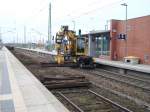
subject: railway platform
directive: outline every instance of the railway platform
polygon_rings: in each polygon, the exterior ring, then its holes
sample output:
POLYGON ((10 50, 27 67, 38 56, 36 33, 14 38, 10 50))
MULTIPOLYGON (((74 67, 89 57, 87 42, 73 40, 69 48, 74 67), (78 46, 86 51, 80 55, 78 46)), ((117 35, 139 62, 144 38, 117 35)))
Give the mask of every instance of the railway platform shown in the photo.
POLYGON ((48 90, 38 81, 32 73, 25 68, 17 58, 13 56, 9 50, 5 47, 4 46, 2 50, 0 50, 0 112, 69 112, 69 110, 65 108, 63 104, 48 90))
POLYGON ((96 63, 104 65, 106 65, 119 68, 124 69, 133 70, 134 71, 146 73, 150 73, 150 65, 138 64, 131 64, 119 61, 115 61, 107 60, 103 59, 95 58, 96 63))

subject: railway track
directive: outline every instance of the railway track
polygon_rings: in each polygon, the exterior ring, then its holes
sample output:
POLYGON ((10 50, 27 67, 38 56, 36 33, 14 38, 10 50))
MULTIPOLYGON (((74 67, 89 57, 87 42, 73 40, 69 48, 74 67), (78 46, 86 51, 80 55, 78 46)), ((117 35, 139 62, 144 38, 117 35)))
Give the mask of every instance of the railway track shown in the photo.
MULTIPOLYGON (((90 71, 86 73, 90 74, 87 76, 91 75, 95 75, 97 78, 101 79, 100 78, 106 79, 104 80, 109 80, 110 87, 113 87, 114 90, 122 92, 131 96, 142 100, 148 102, 146 103, 150 103, 150 90, 144 87, 140 87, 139 85, 128 82, 127 83, 124 79, 123 81, 123 77, 122 79, 111 76, 105 73, 101 73, 96 71, 90 71), (113 82, 114 84, 114 85, 112 84, 113 82), (116 85, 117 87, 114 86, 116 85), (119 83, 119 87, 118 85, 119 83), (127 89, 124 89, 125 88, 127 89)), ((108 85, 103 85, 106 86, 108 85)))
POLYGON ((150 90, 150 86, 148 85, 150 85, 150 81, 148 80, 146 80, 141 77, 140 78, 136 75, 137 76, 127 74, 123 74, 117 73, 102 69, 97 69, 95 70, 101 73, 106 73, 109 75, 107 76, 118 78, 118 80, 122 80, 123 78, 123 80, 132 84, 137 85, 140 87, 145 88, 149 90, 150 90))
MULTIPOLYGON (((125 81, 122 81, 118 79, 116 79, 113 77, 106 76, 108 75, 105 73, 101 73, 97 71, 90 71, 78 69, 77 70, 71 69, 71 72, 82 73, 84 75, 90 80, 98 84, 103 86, 104 87, 111 89, 115 91, 117 91, 128 96, 132 97, 136 99, 138 99, 145 102, 150 104, 150 91, 144 88, 139 87, 138 85, 134 85, 129 83, 125 81)), ((70 70, 65 70, 68 71, 70 70)))
POLYGON ((136 88, 142 89, 144 91, 150 93, 150 85, 149 87, 150 83, 145 82, 138 79, 132 78, 127 77, 119 74, 113 74, 109 72, 106 73, 105 71, 105 73, 101 71, 97 70, 99 71, 95 70, 97 71, 91 71, 91 73, 96 75, 99 76, 109 79, 120 82, 120 83, 124 83, 128 85, 133 86, 136 88))
MULTIPOLYGON (((150 74, 146 73, 137 73, 139 72, 132 73, 128 72, 130 73, 127 72, 126 74, 121 74, 132 78, 138 79, 143 81, 148 82, 150 83, 150 74)), ((108 71, 107 69, 106 71, 108 71)), ((109 72, 111 72, 110 70, 109 72)), ((113 71, 112 73, 114 73, 113 71)))
POLYGON ((132 112, 132 111, 112 101, 97 93, 92 90, 88 89, 89 90, 80 91, 76 91, 58 92, 56 93, 58 98, 58 95, 68 102, 71 106, 76 109, 76 112, 132 112))
POLYGON ((85 70, 77 69, 82 72, 84 73, 82 74, 88 74, 88 75, 90 74, 102 77, 108 79, 113 80, 117 82, 121 82, 120 83, 135 87, 136 88, 140 89, 150 94, 150 83, 149 81, 145 81, 141 79, 135 78, 128 76, 123 75, 118 73, 111 72, 106 70, 100 69, 99 71, 99 69, 87 71, 85 70))
MULTIPOLYGON (((123 89, 124 84, 129 86, 129 88, 131 87, 133 91, 131 91, 131 93, 134 91, 141 90, 143 95, 143 91, 145 91, 145 87, 144 89, 142 89, 140 88, 145 86, 139 85, 142 87, 138 87, 134 86, 135 84, 138 85, 138 83, 136 82, 131 84, 127 84, 129 83, 126 81, 132 82, 137 81, 140 83, 149 83, 149 81, 145 81, 146 78, 141 79, 134 77, 126 76, 128 77, 123 77, 116 74, 113 74, 112 76, 112 73, 105 71, 98 71, 96 68, 96 72, 98 73, 93 73, 93 71, 86 71, 77 69, 73 69, 73 71, 72 72, 70 68, 61 68, 65 70, 62 71, 66 71, 71 74, 73 73, 77 73, 78 72, 80 74, 87 74, 91 77, 95 76, 95 79, 102 80, 98 83, 96 82, 94 82, 100 85, 101 84, 102 84, 102 88, 99 88, 99 92, 98 89, 89 89, 93 91, 98 94, 96 95, 109 96, 105 98, 107 98, 111 100, 109 101, 114 101, 121 105, 122 105, 135 112, 139 111, 142 112, 149 112, 150 110, 146 108, 150 106, 144 105, 146 107, 144 107, 140 105, 139 106, 133 102, 130 104, 131 101, 128 101, 128 98, 124 99, 120 96, 122 95, 118 96, 117 94, 113 94, 113 92, 115 92, 117 93, 115 89, 111 88, 107 88, 108 91, 104 90, 105 88, 105 83, 104 85, 101 83, 105 82, 105 81, 106 78, 107 82, 111 82, 113 80, 118 86, 122 87, 123 89), (103 77, 99 75, 95 75, 98 74, 102 74, 103 72, 103 75, 107 74, 107 76, 103 77), (124 78, 128 81, 123 80, 119 79, 120 78, 124 78), (120 101, 116 101, 120 99, 122 101, 118 102, 120 101), (112 77, 115 75, 117 77, 112 77), (118 82, 119 82, 121 84, 119 85, 118 82), (104 80, 103 82, 100 82, 103 80, 104 80), (110 93, 110 89, 112 90, 110 93), (118 81, 123 81, 121 82, 118 81), (133 89, 136 88, 135 90, 133 89), (111 73, 111 77, 110 76, 111 73), (77 72, 74 72, 75 71, 77 72), (130 78, 132 79, 129 79, 130 78), (115 99, 117 100, 114 100, 115 99), (127 104, 124 104, 125 103, 127 104)), ((89 97, 89 101, 87 96, 87 102, 89 102, 90 103, 88 104, 85 103, 85 105, 80 103, 80 101, 82 98, 82 96, 85 97, 84 96, 86 97, 86 92, 89 94, 93 94, 88 91, 90 90, 85 90, 87 91, 77 92, 62 92, 64 91, 57 92, 58 97, 61 97, 62 100, 67 102, 67 104, 71 106, 73 111, 74 112, 78 112, 82 111, 85 112, 89 112, 92 110, 93 110, 92 112, 98 112, 101 110, 99 109, 98 109, 97 105, 91 103, 90 101, 97 102, 97 97, 99 96, 94 96, 90 99, 89 97), (70 100, 65 99, 64 96, 69 99, 70 100), (74 94, 75 97, 73 97, 71 95, 74 94), (83 93, 81 95, 81 97, 79 93, 83 93), (69 95, 71 96, 72 97, 69 97, 69 95), (70 103, 71 101, 72 103, 72 104, 70 103), (76 101, 78 100, 78 102, 76 101), (77 97, 77 100, 76 99, 77 97)), ((110 107, 110 102, 107 106, 108 111, 112 109, 112 111, 110 112, 113 112, 113 110, 114 109, 118 109, 114 111, 115 112, 119 111, 124 112, 126 112, 127 111, 119 110, 121 108, 119 108, 114 105, 111 105, 110 107), (108 108, 109 106, 110 108, 108 108), (112 106, 113 108, 111 108, 112 106)), ((129 97, 131 97, 131 99, 134 99, 134 94, 133 94, 129 97)), ((145 92, 144 92, 146 95, 147 96, 150 94, 147 94, 149 91, 149 90, 145 92)), ((146 97, 146 99, 145 101, 149 102, 149 98, 146 97)), ((141 98, 142 97, 137 97, 137 98, 141 98)), ((147 89, 149 89, 150 88, 146 88, 147 89)), ((86 98, 84 98, 82 99, 86 99, 86 98)), ((139 105, 141 103, 140 101, 139 105)), ((119 92, 121 93, 120 90, 119 92)), ((122 97, 124 94, 123 92, 123 94, 122 97)), ((141 91, 137 91, 139 92, 141 91)), ((126 94, 128 95, 128 93, 126 94)), ((101 102, 103 102, 102 100, 101 102)), ((129 94, 130 95, 130 92, 129 94)), ((135 96, 136 97, 136 94, 135 96)), ((144 99, 143 100, 144 102, 144 99)))

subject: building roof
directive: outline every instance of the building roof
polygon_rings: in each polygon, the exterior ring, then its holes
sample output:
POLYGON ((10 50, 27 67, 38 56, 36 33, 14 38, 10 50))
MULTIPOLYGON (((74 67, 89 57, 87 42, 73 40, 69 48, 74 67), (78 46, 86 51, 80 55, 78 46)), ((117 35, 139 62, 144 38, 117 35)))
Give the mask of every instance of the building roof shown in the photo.
MULTIPOLYGON (((143 18, 150 17, 150 15, 146 15, 144 16, 136 17, 132 18, 128 18, 128 20, 131 20, 143 18)), ((122 20, 114 19, 110 19, 112 20, 121 21, 126 21, 124 19, 122 20)))
POLYGON ((92 34, 105 33, 109 33, 111 31, 109 30, 91 30, 93 31, 88 31, 90 32, 86 34, 82 34, 82 36, 83 36, 87 35, 92 34))
POLYGON ((110 32, 110 30, 93 30, 88 33, 90 34, 103 33, 110 32))

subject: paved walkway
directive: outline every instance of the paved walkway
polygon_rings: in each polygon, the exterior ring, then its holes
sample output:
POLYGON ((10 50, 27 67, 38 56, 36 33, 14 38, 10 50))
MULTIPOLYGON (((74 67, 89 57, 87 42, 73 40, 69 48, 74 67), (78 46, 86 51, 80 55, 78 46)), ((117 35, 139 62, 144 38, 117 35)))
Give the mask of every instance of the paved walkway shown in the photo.
POLYGON ((56 98, 53 94, 46 89, 33 75, 33 74, 26 69, 8 50, 4 47, 1 51, 0 49, 0 112, 69 112, 56 98))

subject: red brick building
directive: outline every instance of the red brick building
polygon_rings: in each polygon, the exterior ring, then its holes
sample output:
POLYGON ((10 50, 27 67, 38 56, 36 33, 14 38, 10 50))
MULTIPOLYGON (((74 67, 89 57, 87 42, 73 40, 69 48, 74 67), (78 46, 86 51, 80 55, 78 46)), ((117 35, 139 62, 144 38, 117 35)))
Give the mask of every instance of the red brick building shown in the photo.
POLYGON ((127 24, 127 38, 125 39, 119 39, 117 38, 121 35, 119 34, 125 34, 126 30, 126 21, 124 20, 111 20, 110 29, 111 30, 105 31, 93 31, 88 34, 83 35, 83 36, 87 36, 89 39, 89 55, 92 56, 105 59, 114 60, 123 60, 124 57, 129 56, 135 56, 140 58, 140 63, 149 64, 150 64, 150 15, 147 16, 139 17, 138 18, 128 19, 127 24))
POLYGON ((124 29, 126 28, 125 25, 126 22, 122 20, 111 20, 110 39, 111 37, 110 46, 110 59, 114 60, 114 59, 118 60, 122 60, 126 55, 129 56, 135 56, 140 58, 140 62, 146 64, 150 64, 150 14, 149 16, 146 16, 130 19, 127 21, 127 39, 125 40, 116 38, 119 36, 119 35, 125 33, 126 30, 124 29))

